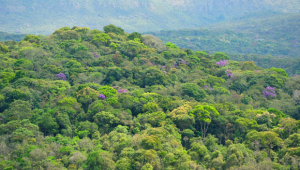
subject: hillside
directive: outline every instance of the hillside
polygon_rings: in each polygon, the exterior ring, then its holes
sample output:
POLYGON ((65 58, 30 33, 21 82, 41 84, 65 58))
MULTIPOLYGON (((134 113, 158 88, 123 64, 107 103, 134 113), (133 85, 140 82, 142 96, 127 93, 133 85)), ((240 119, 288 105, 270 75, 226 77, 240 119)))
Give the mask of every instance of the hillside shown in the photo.
POLYGON ((0 30, 0 41, 21 41, 25 36, 25 34, 12 34, 4 32, 1 32, 0 30))
POLYGON ((189 49, 181 49, 173 43, 164 43, 154 35, 142 35, 136 32, 129 34, 119 27, 108 25, 102 30, 91 30, 86 27, 65 27, 58 29, 49 36, 26 35, 21 42, 7 41, 0 44, 0 169, 9 170, 47 169, 56 170, 80 169, 85 170, 161 170, 165 169, 198 170, 256 169, 297 170, 300 163, 299 149, 300 89, 300 77, 289 77, 285 70, 277 68, 263 69, 248 61, 242 62, 232 61, 223 53, 208 54, 202 51, 193 51, 189 49))
POLYGON ((243 53, 249 53, 261 55, 270 55, 282 57, 299 57, 300 49, 300 14, 272 14, 270 15, 265 15, 253 16, 236 18, 233 21, 220 23, 202 27, 197 29, 190 29, 154 32, 149 32, 149 33, 159 37, 165 42, 172 42, 183 48, 189 48, 193 50, 221 51, 232 54, 243 53))
POLYGON ((247 13, 252 13, 268 11, 279 12, 283 13, 290 12, 298 13, 300 8, 300 2, 296 0, 275 0, 271 1, 267 0, 206 0, 202 1, 188 0, 169 0, 165 1, 153 0, 148 1, 136 0, 125 0, 127 1, 112 0, 108 1, 104 0, 88 0, 56 1, 52 0, 44 1, 18 0, 20 1, 1 0, 0 7, 0 31, 19 33, 29 33, 49 35, 58 27, 78 25, 76 26, 85 26, 91 28, 101 28, 105 25, 114 24, 121 27, 130 32, 135 31, 144 32, 171 29, 169 30, 188 28, 194 28, 219 22, 241 16, 247 13))

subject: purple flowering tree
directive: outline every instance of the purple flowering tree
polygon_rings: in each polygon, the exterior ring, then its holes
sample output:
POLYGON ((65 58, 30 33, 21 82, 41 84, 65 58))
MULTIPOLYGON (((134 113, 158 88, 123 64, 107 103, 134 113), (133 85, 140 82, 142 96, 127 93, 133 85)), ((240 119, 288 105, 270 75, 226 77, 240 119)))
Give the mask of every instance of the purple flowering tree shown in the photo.
POLYGON ((54 75, 60 79, 60 80, 64 80, 65 82, 66 78, 66 75, 64 73, 61 73, 54 75))
POLYGON ((176 68, 178 66, 176 61, 174 61, 174 67, 176 68))
POLYGON ((122 88, 121 88, 116 91, 120 94, 124 93, 127 93, 127 90, 122 88))
POLYGON ((232 74, 231 71, 233 71, 229 69, 225 71, 225 72, 229 78, 232 74))
POLYGON ((263 94, 265 98, 269 97, 267 96, 276 97, 277 95, 274 89, 276 88, 274 87, 267 86, 264 91, 263 94))
POLYGON ((103 100, 105 100, 106 97, 104 96, 106 95, 100 94, 98 97, 103 100))
POLYGON ((180 60, 181 65, 182 64, 184 64, 188 65, 189 63, 188 62, 184 60, 180 60))
POLYGON ((216 62, 217 65, 222 66, 228 65, 230 63, 226 60, 220 60, 220 62, 216 62))
POLYGON ((95 58, 99 58, 99 56, 97 54, 93 52, 93 54, 95 58))

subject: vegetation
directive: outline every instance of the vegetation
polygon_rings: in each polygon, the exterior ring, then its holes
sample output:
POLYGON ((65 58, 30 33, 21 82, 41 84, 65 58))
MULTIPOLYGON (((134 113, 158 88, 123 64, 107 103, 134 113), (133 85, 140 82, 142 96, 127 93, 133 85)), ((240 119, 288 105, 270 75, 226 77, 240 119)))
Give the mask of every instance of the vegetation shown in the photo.
POLYGON ((4 32, 1 32, 0 30, 0 41, 18 41, 18 42, 22 40, 25 36, 25 34, 12 34, 4 32))
POLYGON ((240 62, 229 60, 228 56, 221 52, 210 55, 205 52, 179 48, 173 43, 165 44, 154 35, 142 35, 136 32, 128 34, 121 28, 110 25, 101 30, 91 30, 86 27, 62 27, 49 36, 26 35, 21 42, 8 41, 1 44, 0 61, 0 169, 60 169, 98 169, 113 170, 194 169, 299 169, 300 163, 299 147, 300 91, 300 77, 290 77, 282 68, 263 69, 248 61, 240 62))
POLYGON ((241 18, 230 21, 202 27, 198 29, 189 29, 168 31, 164 30, 159 32, 151 32, 149 33, 159 37, 165 42, 172 42, 180 47, 195 50, 220 51, 232 54, 245 53, 249 53, 261 55, 270 55, 282 57, 282 56, 295 57, 299 57, 300 47, 300 34, 298 30, 300 26, 300 14, 277 14, 265 17, 241 18))
POLYGON ((273 1, 263 0, 256 3, 250 0, 246 0, 241 3, 229 3, 226 1, 219 1, 213 0, 210 2, 205 2, 190 0, 171 0, 167 1, 155 0, 143 1, 145 0, 128 0, 124 1, 114 0, 65 1, 58 3, 54 0, 43 1, 19 0, 18 3, 11 1, 5 1, 1 2, 0 11, 0 22, 1 26, 0 31, 15 33, 25 33, 49 35, 57 28, 65 26, 74 26, 72 25, 86 26, 90 28, 101 28, 106 25, 113 24, 120 26, 128 32, 132 32, 136 31, 140 32, 166 30, 174 30, 188 28, 195 28, 232 19, 237 16, 241 16, 245 14, 249 17, 262 16, 277 13, 283 13, 290 12, 299 13, 300 4, 297 0, 273 1))

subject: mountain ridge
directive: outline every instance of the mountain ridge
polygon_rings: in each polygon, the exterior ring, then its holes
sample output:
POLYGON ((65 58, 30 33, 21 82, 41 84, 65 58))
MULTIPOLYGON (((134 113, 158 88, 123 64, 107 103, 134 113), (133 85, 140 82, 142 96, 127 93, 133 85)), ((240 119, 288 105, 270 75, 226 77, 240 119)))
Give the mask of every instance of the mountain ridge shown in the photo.
POLYGON ((98 1, 94 0, 55 1, 51 0, 46 2, 36 1, 22 0, 18 2, 3 0, 0 6, 0 23, 2 27, 0 31, 19 33, 50 34, 58 27, 79 25, 77 26, 87 26, 91 28, 101 28, 105 25, 112 24, 123 27, 128 32, 137 31, 141 32, 152 31, 156 31, 166 29, 173 29, 194 28, 231 19, 235 17, 241 16, 246 13, 266 11, 270 10, 280 12, 299 12, 300 3, 294 0, 282 1, 281 0, 269 1, 265 0, 261 2, 257 1, 244 1, 240 0, 236 1, 227 0, 223 1, 217 0, 208 0, 200 2, 193 0, 169 0, 165 1, 151 0, 147 2, 138 0, 120 1, 113 0, 108 2, 103 0, 98 1))

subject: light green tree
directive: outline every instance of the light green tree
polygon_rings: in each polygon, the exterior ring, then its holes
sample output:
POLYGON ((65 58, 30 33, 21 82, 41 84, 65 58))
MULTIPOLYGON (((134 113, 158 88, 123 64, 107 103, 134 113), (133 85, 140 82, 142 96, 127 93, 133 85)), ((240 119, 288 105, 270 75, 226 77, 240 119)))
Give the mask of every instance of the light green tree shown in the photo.
POLYGON ((215 116, 219 116, 219 112, 212 106, 206 105, 198 105, 194 107, 194 111, 191 112, 192 116, 193 115, 200 125, 200 127, 202 134, 202 138, 205 138, 208 128, 208 127, 212 120, 215 116))

